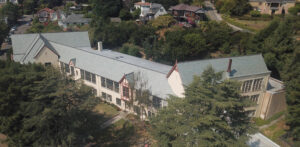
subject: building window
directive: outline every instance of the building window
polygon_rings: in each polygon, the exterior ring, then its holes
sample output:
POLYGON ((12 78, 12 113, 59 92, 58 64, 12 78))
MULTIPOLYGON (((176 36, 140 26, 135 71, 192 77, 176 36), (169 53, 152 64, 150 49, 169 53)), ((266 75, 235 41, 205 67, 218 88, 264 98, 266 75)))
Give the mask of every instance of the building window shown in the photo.
POLYGON ((74 68, 75 67, 71 66, 71 75, 74 76, 74 68))
POLYGON ((66 73, 70 73, 70 69, 68 64, 65 64, 65 71, 66 73))
POLYGON ((111 102, 112 102, 112 96, 108 94, 107 95, 107 100, 111 102))
POLYGON ((248 80, 244 82, 242 86, 242 92, 245 92, 243 93, 248 92, 251 90, 252 82, 254 80, 248 80))
POLYGON ((127 87, 123 87, 123 96, 129 98, 129 88, 127 87))
POLYGON ((113 90, 113 81, 112 80, 106 79, 106 85, 108 89, 113 90))
POLYGON ((116 97, 116 101, 117 105, 121 106, 121 99, 117 98, 116 97))
POLYGON ((261 79, 255 79, 253 85, 253 91, 257 91, 261 90, 261 86, 263 79, 264 78, 259 78, 261 79))
POLYGON ((51 63, 50 62, 46 62, 45 65, 46 66, 51 66, 51 63))
POLYGON ((102 87, 106 87, 106 79, 103 77, 101 77, 101 85, 102 87))
POLYGON ((84 79, 84 70, 80 69, 81 79, 84 79))
POLYGON ((119 83, 118 82, 114 82, 114 91, 118 93, 119 93, 119 83))
POLYGON ((106 99, 107 96, 106 93, 102 92, 102 98, 105 99, 106 99))
POLYGON ((95 74, 91 74, 92 76, 92 83, 96 83, 96 75, 95 74))
POLYGON ((64 70, 64 63, 60 62, 61 68, 62 73, 64 70))
POLYGON ((160 108, 161 106, 161 99, 155 96, 153 96, 153 107, 156 108, 160 108))
POLYGON ((256 103, 258 102, 258 99, 259 95, 252 95, 250 98, 250 100, 256 103))
POLYGON ((92 88, 92 94, 97 95, 97 90, 94 88, 92 88))
POLYGON ((90 81, 91 81, 91 73, 86 71, 85 72, 85 80, 90 81))

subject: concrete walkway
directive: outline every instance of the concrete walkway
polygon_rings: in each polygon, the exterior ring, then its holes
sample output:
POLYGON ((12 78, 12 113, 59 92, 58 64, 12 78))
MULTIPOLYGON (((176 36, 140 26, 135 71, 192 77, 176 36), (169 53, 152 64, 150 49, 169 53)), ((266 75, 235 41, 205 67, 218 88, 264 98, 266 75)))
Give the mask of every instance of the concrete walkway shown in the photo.
POLYGON ((282 115, 282 116, 275 120, 274 120, 268 124, 264 125, 259 127, 259 130, 261 130, 269 127, 273 125, 284 118, 285 118, 285 115, 282 115))
POLYGON ((103 129, 106 128, 111 125, 122 119, 126 119, 125 118, 128 114, 128 113, 121 111, 118 115, 108 120, 101 125, 102 130, 103 129))

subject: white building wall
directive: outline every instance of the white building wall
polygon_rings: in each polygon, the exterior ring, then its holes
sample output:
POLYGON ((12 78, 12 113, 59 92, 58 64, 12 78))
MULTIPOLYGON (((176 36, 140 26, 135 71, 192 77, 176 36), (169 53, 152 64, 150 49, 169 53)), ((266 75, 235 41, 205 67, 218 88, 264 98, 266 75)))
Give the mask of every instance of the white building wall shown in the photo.
POLYGON ((160 16, 168 14, 167 13, 167 11, 163 8, 165 7, 161 7, 160 9, 154 16, 155 19, 160 16))
POLYGON ((184 97, 184 89, 183 84, 178 71, 174 70, 168 78, 168 82, 171 88, 175 94, 179 97, 184 97))
POLYGON ((249 80, 253 80, 251 87, 251 89, 253 88, 254 80, 257 79, 263 78, 263 80, 261 84, 261 90, 257 91, 250 91, 245 93, 241 93, 242 96, 250 96, 258 94, 259 96, 257 101, 257 105, 255 106, 246 108, 246 110, 255 110, 254 117, 259 117, 261 113, 262 106, 264 99, 267 87, 268 82, 270 75, 271 74, 262 74, 260 75, 252 75, 245 77, 241 77, 232 79, 232 80, 236 80, 242 83, 245 81, 249 80))

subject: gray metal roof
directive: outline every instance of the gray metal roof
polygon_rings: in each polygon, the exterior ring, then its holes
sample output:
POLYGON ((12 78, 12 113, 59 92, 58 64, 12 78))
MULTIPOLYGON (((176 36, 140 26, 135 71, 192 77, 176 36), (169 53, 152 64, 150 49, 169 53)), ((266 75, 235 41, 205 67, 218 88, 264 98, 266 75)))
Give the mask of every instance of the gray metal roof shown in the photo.
POLYGON ((136 73, 140 72, 147 77, 149 84, 151 90, 153 95, 163 98, 167 98, 167 94, 174 94, 169 85, 167 80, 166 75, 172 67, 167 65, 157 63, 139 58, 117 52, 112 51, 108 50, 104 50, 100 51, 91 49, 87 32, 73 32, 69 33, 55 33, 35 34, 13 35, 12 40, 14 56, 14 60, 18 62, 27 63, 31 62, 32 64, 35 60, 34 58, 45 45, 59 55, 59 60, 65 63, 69 63, 71 59, 72 61, 76 61, 76 67, 118 82, 125 74, 132 73, 136 73))
POLYGON ((268 138, 262 134, 261 133, 257 133, 252 135, 251 134, 249 141, 247 143, 248 146, 251 147, 280 147, 280 146, 268 138))
POLYGON ((166 76, 166 70, 167 68, 171 69, 171 66, 169 66, 149 61, 120 53, 115 52, 107 50, 100 51, 94 50, 86 50, 74 48, 59 44, 57 43, 51 42, 49 43, 53 46, 60 56, 59 60, 65 63, 69 63, 70 60, 74 58, 76 59, 76 67, 104 77, 118 82, 126 74, 134 72, 135 73, 141 72, 148 79, 148 83, 153 95, 157 96, 164 99, 168 97, 169 94, 174 94, 171 88, 168 83, 166 76), (115 58, 121 56, 119 55, 124 56, 121 58, 115 58))
POLYGON ((267 91, 271 92, 275 92, 274 93, 279 91, 284 90, 285 86, 284 88, 284 84, 283 82, 273 78, 269 78, 268 84, 267 87, 267 91))
POLYGON ((51 41, 54 42, 73 47, 82 48, 91 48, 89 39, 88 34, 88 32, 65 32, 61 33, 52 33, 32 34, 16 34, 11 36, 13 48, 13 54, 14 60, 19 62, 24 59, 24 63, 31 62, 35 61, 34 60, 33 58, 34 54, 27 54, 30 53, 35 52, 35 53, 41 49, 46 43, 49 48, 49 43, 48 45, 47 41, 51 41))
POLYGON ((258 55, 252 55, 235 57, 221 58, 216 59, 200 60, 195 61, 183 62, 177 64, 178 70, 180 74, 182 81, 184 85, 189 85, 193 80, 193 76, 196 75, 201 75, 204 70, 209 66, 212 66, 215 70, 217 72, 222 72, 227 71, 228 66, 229 62, 229 59, 233 59, 232 60, 231 72, 228 78, 234 78, 253 75, 260 74, 266 74, 271 72, 268 70, 263 58, 261 54, 258 55))
POLYGON ((85 18, 83 14, 72 14, 68 16, 63 22, 68 23, 88 23, 92 20, 89 18, 85 18))
POLYGON ((156 3, 152 3, 150 7, 150 12, 154 14, 155 14, 159 11, 161 7, 164 7, 160 4, 156 3))

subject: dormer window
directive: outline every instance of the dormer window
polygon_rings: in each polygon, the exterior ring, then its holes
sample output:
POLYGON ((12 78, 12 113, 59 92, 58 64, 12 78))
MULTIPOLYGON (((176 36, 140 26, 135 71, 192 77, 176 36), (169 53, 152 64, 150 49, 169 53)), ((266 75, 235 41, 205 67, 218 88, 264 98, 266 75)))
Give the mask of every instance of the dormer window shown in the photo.
POLYGON ((71 75, 74 76, 75 75, 74 68, 75 67, 71 66, 71 75))
POLYGON ((129 98, 129 88, 127 87, 123 87, 123 96, 127 98, 129 98))

